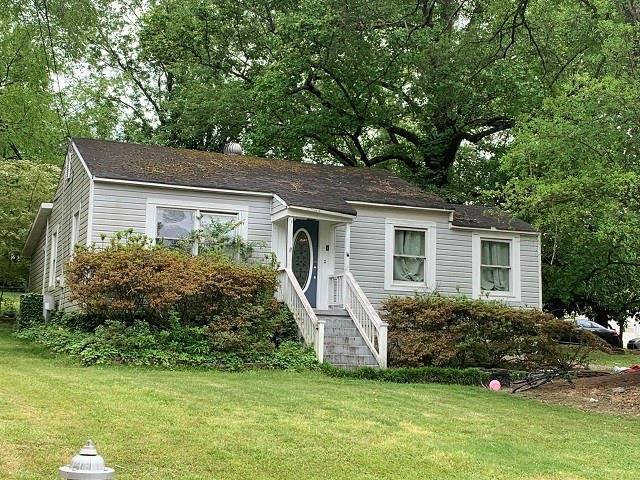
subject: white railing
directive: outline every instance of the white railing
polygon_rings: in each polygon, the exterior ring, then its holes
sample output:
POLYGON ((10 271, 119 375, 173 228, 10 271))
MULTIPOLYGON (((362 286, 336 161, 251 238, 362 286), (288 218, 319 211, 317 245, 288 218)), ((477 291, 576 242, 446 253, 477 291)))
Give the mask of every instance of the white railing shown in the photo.
POLYGON ((343 308, 344 303, 343 300, 344 283, 344 278, 342 274, 338 274, 334 275, 329 275, 329 297, 328 301, 329 307, 338 307, 343 308))
POLYGON ((306 343, 314 346, 318 362, 322 363, 324 354, 324 321, 318 319, 302 290, 291 269, 282 267, 279 271, 279 285, 277 295, 278 300, 284 302, 292 313, 301 333, 306 343))
POLYGON ((381 368, 387 368, 387 323, 382 321, 351 273, 347 272, 340 275, 334 275, 330 277, 330 302, 335 306, 342 305, 348 312, 381 368))

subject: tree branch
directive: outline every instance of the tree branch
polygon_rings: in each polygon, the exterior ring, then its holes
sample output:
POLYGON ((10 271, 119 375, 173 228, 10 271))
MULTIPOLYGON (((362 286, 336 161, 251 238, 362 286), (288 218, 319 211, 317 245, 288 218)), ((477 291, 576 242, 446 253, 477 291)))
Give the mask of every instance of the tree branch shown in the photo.
POLYGON ((462 139, 466 140, 472 143, 476 143, 486 137, 499 132, 512 128, 515 124, 514 120, 504 117, 496 117, 496 118, 487 120, 481 123, 490 127, 474 133, 462 133, 462 139))
POLYGON ((402 137, 417 146, 424 146, 425 142, 417 135, 410 131, 402 127, 391 125, 384 125, 385 130, 391 134, 402 137))
POLYGON ((319 135, 315 134, 307 134, 306 136, 311 139, 315 140, 327 150, 331 154, 339 160, 344 165, 353 167, 357 166, 357 161, 340 150, 336 147, 323 141, 319 135))

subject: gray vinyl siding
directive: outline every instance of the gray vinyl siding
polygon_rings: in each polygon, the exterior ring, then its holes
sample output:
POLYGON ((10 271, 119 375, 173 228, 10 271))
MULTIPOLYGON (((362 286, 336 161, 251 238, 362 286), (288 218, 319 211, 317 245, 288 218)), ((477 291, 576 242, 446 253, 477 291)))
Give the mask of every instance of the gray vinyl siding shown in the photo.
MULTIPOLYGON (((399 209, 364 208, 358 209, 358 215, 351 226, 350 270, 376 309, 379 309, 384 299, 390 296, 403 296, 412 295, 421 290, 402 291, 385 289, 385 223, 387 218, 398 219, 409 219, 436 223, 436 291, 443 295, 463 295, 469 297, 473 295, 472 286, 472 230, 450 229, 448 213, 442 212, 406 213, 399 209)), ((506 300, 510 305, 522 307, 539 307, 539 294, 540 284, 538 264, 538 236, 520 235, 520 245, 521 302, 506 300)), ((337 227, 336 232, 336 272, 343 271, 344 227, 337 227)))
POLYGON ((190 203, 194 205, 209 204, 214 211, 216 203, 241 207, 248 207, 248 219, 247 223, 248 241, 260 243, 254 254, 255 260, 263 260, 266 254, 271 252, 272 227, 271 218, 272 198, 267 196, 247 195, 231 193, 218 193, 126 184, 103 182, 97 180, 94 185, 92 241, 99 245, 103 242, 102 237, 131 228, 136 232, 146 235, 147 217, 147 201, 151 199, 164 201, 168 204, 175 202, 179 203, 180 208, 187 208, 190 203))
POLYGON ((41 294, 43 290, 43 280, 45 267, 46 247, 46 231, 43 231, 41 236, 30 260, 30 271, 28 288, 29 292, 37 293, 41 294))
POLYGON ((538 237, 521 235, 520 240, 520 262, 522 305, 527 306, 539 306, 541 295, 541 291, 539 263, 539 253, 540 243, 538 237))
POLYGON ((91 180, 74 150, 70 147, 61 172, 59 184, 53 202, 53 207, 48 220, 48 243, 46 229, 42 234, 32 258, 30 270, 29 287, 31 291, 42 293, 42 286, 44 281, 44 293, 52 294, 59 310, 72 309, 76 306, 69 300, 69 289, 64 285, 49 286, 49 270, 51 242, 51 235, 58 229, 57 265, 55 276, 62 279, 64 275, 64 265, 70 258, 72 253, 71 244, 72 219, 75 212, 79 211, 79 233, 77 244, 86 244, 90 185, 91 180), (69 181, 66 176, 67 162, 71 162, 72 176, 69 181))
POLYGON ((340 272, 344 271, 344 263, 345 241, 345 226, 342 224, 336 226, 335 233, 335 272, 340 272))
POLYGON ((274 197, 271 204, 271 214, 275 214, 285 209, 286 209, 286 205, 282 202, 276 198, 274 197))

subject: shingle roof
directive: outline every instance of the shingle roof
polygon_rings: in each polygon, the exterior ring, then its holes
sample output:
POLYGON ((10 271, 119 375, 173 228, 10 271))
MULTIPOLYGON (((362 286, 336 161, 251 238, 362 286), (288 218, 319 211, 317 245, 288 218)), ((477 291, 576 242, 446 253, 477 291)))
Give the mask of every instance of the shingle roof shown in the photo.
MULTIPOLYGON (((357 210, 346 201, 361 202, 451 210, 458 209, 460 205, 452 205, 437 195, 423 191, 385 170, 320 165, 240 155, 226 155, 218 153, 84 138, 73 138, 74 142, 92 175, 99 178, 158 183, 162 184, 269 193, 278 195, 290 206, 304 207, 355 215, 357 210)), ((498 225, 488 225, 492 217, 477 217, 480 229, 498 225)), ((500 225, 506 224, 502 219, 500 225)))
POLYGON ((493 207, 489 207, 466 205, 454 205, 455 209, 454 215, 453 224, 458 226, 485 229, 490 228, 501 230, 528 232, 535 232, 536 230, 531 225, 524 221, 516 218, 506 212, 493 207))

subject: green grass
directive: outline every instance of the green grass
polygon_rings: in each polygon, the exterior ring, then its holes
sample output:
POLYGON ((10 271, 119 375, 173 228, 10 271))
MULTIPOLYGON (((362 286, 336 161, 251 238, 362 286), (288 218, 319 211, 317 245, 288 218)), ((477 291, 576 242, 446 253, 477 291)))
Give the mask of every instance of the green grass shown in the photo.
POLYGON ((17 292, 9 292, 5 291, 2 295, 2 301, 0 304, 0 313, 4 311, 19 311, 20 297, 21 293, 17 292))
POLYGON ((0 479, 33 479, 56 478, 56 468, 67 461, 88 437, 93 438, 109 464, 117 466, 119 480, 150 479, 480 479, 637 479, 637 465, 627 459, 640 457, 639 420, 543 405, 534 401, 472 387, 433 385, 409 385, 333 379, 317 373, 258 371, 239 373, 188 370, 168 371, 120 367, 84 368, 10 336, 7 325, 0 327, 0 479))
POLYGON ((640 364, 640 353, 633 353, 625 350, 624 353, 609 354, 605 352, 596 351, 590 354, 590 366, 599 366, 612 367, 616 365, 623 367, 631 367, 629 366, 640 364))

